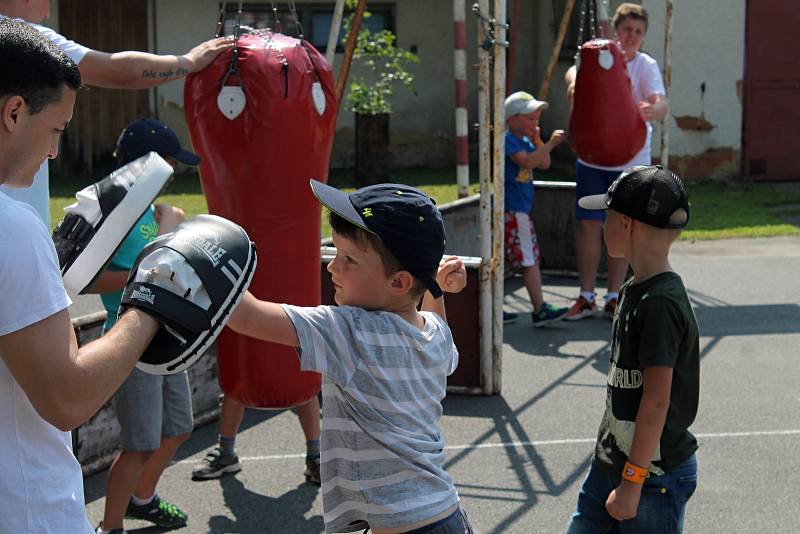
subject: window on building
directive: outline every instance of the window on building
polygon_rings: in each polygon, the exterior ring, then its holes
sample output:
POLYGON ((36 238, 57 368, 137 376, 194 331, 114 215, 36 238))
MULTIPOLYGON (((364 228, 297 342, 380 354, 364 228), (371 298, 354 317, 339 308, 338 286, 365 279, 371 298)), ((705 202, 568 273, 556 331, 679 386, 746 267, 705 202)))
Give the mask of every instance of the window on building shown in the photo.
MULTIPOLYGON (((303 29, 304 38, 323 54, 326 50, 333 16, 333 4, 296 4, 297 17, 303 29)), ((256 29, 268 29, 276 31, 278 27, 271 4, 243 4, 240 26, 256 29)), ((371 15, 363 20, 362 26, 374 32, 386 29, 396 33, 394 26, 394 5, 383 4, 378 6, 371 6, 367 9, 371 15)), ((285 2, 276 2, 278 9, 278 21, 281 33, 297 37, 298 31, 295 19, 285 2)), ((223 25, 225 35, 233 35, 235 26, 237 8, 237 4, 226 3, 223 25)), ((341 43, 346 34, 341 29, 336 52, 342 52, 341 43)))

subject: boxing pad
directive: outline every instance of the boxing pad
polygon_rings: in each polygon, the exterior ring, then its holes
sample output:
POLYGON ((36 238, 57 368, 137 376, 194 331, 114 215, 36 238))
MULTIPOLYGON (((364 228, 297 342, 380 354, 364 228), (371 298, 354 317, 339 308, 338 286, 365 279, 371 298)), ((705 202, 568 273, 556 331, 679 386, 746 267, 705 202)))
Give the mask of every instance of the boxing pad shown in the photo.
POLYGON ((103 179, 76 193, 77 202, 65 208, 66 215, 52 232, 65 287, 74 292, 82 294, 102 272, 135 224, 165 187, 172 175, 173 168, 154 151, 118 169, 103 179))
POLYGON ((576 155, 587 163, 605 167, 615 167, 627 164, 645 145, 647 133, 647 125, 639 113, 638 104, 634 98, 623 54, 615 42, 604 39, 596 39, 584 43, 581 48, 575 85, 574 102, 569 121, 568 140, 576 155))
POLYGON ((179 225, 174 232, 162 236, 151 242, 140 252, 131 271, 120 305, 120 315, 132 306, 141 309, 160 321, 161 326, 137 363, 139 369, 152 374, 172 374, 184 370, 206 352, 227 322, 231 313, 250 284, 257 262, 255 247, 243 229, 235 223, 214 215, 199 215, 179 225))

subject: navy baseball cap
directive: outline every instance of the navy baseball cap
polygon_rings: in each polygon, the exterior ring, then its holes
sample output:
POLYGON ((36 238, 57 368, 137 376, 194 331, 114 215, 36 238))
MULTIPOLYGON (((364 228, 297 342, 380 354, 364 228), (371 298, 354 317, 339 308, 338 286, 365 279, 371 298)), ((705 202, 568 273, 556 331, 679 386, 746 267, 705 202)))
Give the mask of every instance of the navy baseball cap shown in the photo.
POLYGON ((443 294, 435 279, 439 264, 444 252, 446 238, 443 220, 434 200, 420 190, 410 186, 398 184, 381 184, 365 187, 349 194, 315 180, 310 180, 311 188, 320 203, 341 217, 362 229, 378 236, 404 269, 422 282, 436 299, 443 294))
POLYGON ((609 187, 605 194, 586 196, 579 199, 579 206, 588 210, 602 210, 611 209, 644 223, 662 229, 680 229, 685 227, 689 220, 689 206, 688 195, 680 178, 672 172, 659 166, 638 166, 625 169, 609 187))
POLYGON ((122 165, 126 164, 152 151, 157 153, 163 157, 170 157, 186 165, 195 166, 200 163, 200 157, 182 147, 175 133, 163 123, 155 119, 142 119, 133 122, 124 129, 117 142, 118 156, 122 165))

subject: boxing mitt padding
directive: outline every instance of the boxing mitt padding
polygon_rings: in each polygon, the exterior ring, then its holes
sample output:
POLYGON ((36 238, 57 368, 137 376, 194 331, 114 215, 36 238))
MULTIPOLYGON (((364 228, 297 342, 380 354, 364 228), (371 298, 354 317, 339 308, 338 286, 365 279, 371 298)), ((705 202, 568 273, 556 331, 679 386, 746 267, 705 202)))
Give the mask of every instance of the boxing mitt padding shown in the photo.
POLYGON ((138 307, 161 322, 161 327, 145 350, 137 365, 141 370, 154 374, 172 374, 184 370, 206 352, 224 326, 249 285, 256 268, 257 258, 255 247, 243 229, 235 223, 214 215, 199 215, 179 225, 174 232, 160 237, 147 245, 137 257, 122 298, 120 314, 130 307, 138 307))

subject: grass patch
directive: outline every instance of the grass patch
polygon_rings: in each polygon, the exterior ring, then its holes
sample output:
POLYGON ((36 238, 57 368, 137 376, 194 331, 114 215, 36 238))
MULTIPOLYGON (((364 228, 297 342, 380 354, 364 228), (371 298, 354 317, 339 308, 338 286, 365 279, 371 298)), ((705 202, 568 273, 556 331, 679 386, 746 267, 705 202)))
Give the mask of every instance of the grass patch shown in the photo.
MULTIPOLYGON (((787 221, 787 217, 800 215, 800 184, 766 184, 706 182, 687 182, 692 208, 689 228, 682 233, 681 240, 699 240, 800 235, 800 227, 787 221)), ((434 198, 439 205, 456 200, 455 170, 451 168, 414 168, 394 171, 392 181, 419 187, 434 198)), ((194 172, 185 172, 175 177, 158 201, 181 207, 189 217, 207 212, 207 205, 200 186, 199 178, 194 172)), ((64 207, 73 202, 75 192, 92 182, 51 177, 51 218, 53 226, 62 218, 64 207)), ((336 170, 331 172, 330 185, 347 190, 356 189, 351 170, 336 170)), ((549 173, 540 173, 539 179, 568 180, 572 177, 549 173)), ((478 193, 477 179, 474 175, 469 194, 478 193)), ((323 220, 323 235, 331 235, 327 220, 323 220)))

